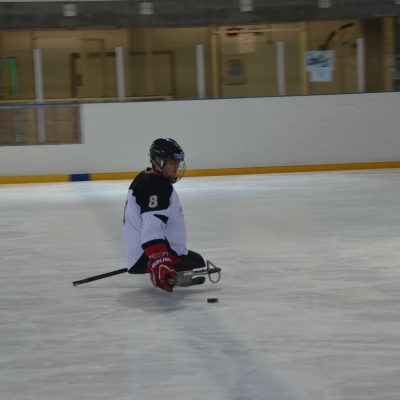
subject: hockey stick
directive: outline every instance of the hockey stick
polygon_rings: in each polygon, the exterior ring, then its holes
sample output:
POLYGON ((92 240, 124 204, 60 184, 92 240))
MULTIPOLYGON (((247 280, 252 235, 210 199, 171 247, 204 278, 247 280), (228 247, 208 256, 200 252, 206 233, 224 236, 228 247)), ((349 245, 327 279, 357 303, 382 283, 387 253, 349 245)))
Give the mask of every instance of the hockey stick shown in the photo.
POLYGON ((86 283, 97 280, 112 276, 124 273, 128 271, 126 268, 122 268, 117 270, 106 273, 99 275, 94 276, 73 282, 73 286, 76 286, 81 284, 86 283))
MULTIPOLYGON (((209 280, 213 283, 219 282, 221 273, 221 268, 215 266, 211 261, 207 260, 205 268, 201 271, 195 271, 195 275, 208 275, 209 280), (211 274, 217 273, 217 280, 211 279, 211 274)), ((73 282, 74 287, 78 285, 90 282, 101 279, 120 274, 128 272, 126 268, 115 270, 110 272, 94 276, 73 282)), ((175 284, 176 282, 171 280, 170 283, 175 284)))

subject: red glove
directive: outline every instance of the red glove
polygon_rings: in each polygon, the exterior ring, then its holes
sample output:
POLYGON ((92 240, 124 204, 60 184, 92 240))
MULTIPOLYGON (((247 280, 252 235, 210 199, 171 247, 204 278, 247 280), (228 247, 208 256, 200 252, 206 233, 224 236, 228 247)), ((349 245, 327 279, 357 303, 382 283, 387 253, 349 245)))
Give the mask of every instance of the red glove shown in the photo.
POLYGON ((169 253, 165 245, 156 245, 145 249, 145 254, 149 257, 148 268, 153 285, 169 292, 173 292, 174 282, 177 278, 177 273, 174 267, 180 260, 175 256, 169 253))

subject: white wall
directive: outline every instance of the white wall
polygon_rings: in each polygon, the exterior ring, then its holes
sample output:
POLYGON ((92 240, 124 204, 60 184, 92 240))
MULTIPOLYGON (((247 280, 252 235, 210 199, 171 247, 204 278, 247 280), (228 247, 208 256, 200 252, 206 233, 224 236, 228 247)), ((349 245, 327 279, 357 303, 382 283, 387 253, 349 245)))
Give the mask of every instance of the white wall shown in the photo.
POLYGON ((50 145, 4 146, 0 146, 0 176, 46 175, 59 174, 80 173, 84 173, 86 169, 86 159, 84 146, 78 145, 50 145))
POLYGON ((94 104, 82 104, 82 115, 83 143, 79 145, 0 147, 0 176, 45 174, 137 171, 148 164, 148 147, 156 137, 172 137, 178 140, 186 152, 188 169, 343 163, 400 161, 400 93, 367 94, 263 98, 133 103, 94 104))

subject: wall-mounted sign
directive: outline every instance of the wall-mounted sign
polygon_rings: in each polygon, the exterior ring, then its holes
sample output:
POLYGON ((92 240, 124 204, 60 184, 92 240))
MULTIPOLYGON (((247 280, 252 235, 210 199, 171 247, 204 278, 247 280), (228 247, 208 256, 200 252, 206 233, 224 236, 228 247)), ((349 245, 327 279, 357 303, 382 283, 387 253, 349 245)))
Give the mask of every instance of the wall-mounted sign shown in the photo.
POLYGON ((255 50, 256 46, 255 37, 254 33, 250 33, 249 32, 245 33, 240 33, 237 37, 238 52, 241 54, 249 53, 253 53, 255 50))
POLYGON ((310 78, 310 82, 329 82, 333 80, 333 72, 335 68, 335 51, 331 50, 325 51, 307 51, 305 54, 305 59, 306 69, 309 73, 310 78))
POLYGON ((224 57, 224 84, 226 85, 245 84, 245 67, 244 56, 238 55, 236 56, 228 56, 224 57))

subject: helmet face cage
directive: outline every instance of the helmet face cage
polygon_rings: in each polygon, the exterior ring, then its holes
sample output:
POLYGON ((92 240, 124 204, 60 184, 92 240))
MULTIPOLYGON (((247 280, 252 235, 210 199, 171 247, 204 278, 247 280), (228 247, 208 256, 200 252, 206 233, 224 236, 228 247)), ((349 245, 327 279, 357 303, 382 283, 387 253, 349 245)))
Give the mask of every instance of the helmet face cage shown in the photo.
POLYGON ((158 172, 164 175, 163 170, 164 165, 166 160, 179 161, 179 167, 176 178, 172 177, 165 177, 168 179, 173 183, 174 183, 181 179, 185 173, 186 169, 184 158, 184 153, 182 149, 176 141, 168 138, 169 139, 158 139, 153 142, 150 148, 150 157, 151 163, 154 169, 158 172))

